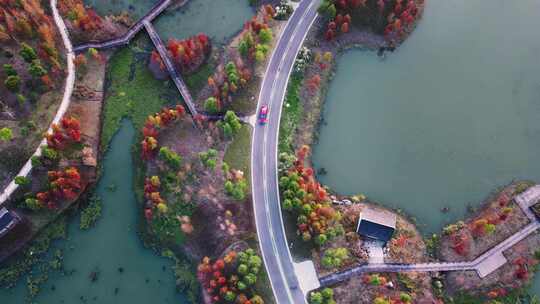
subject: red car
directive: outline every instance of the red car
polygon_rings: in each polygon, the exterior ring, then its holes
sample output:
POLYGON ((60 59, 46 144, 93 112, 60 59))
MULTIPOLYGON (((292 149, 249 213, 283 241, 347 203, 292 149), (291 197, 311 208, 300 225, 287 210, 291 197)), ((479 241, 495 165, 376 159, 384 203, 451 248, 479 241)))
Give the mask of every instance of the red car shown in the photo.
POLYGON ((260 109, 259 114, 258 121, 259 119, 259 124, 263 125, 267 123, 268 119, 267 117, 268 115, 268 111, 269 109, 267 105, 262 105, 260 109))

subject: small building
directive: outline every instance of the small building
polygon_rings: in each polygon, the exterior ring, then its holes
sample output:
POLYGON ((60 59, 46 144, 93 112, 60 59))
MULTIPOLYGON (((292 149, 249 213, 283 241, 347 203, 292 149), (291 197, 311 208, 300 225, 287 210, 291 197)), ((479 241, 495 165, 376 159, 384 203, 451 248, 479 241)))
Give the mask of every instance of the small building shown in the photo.
POLYGON ((4 236, 5 235, 20 222, 20 219, 18 215, 13 212, 9 211, 5 208, 0 208, 0 238, 4 236))
POLYGON ((365 207, 360 213, 357 229, 357 233, 362 237, 366 238, 370 240, 380 241, 384 243, 384 246, 391 239, 395 230, 397 218, 395 214, 385 211, 380 211, 365 207))

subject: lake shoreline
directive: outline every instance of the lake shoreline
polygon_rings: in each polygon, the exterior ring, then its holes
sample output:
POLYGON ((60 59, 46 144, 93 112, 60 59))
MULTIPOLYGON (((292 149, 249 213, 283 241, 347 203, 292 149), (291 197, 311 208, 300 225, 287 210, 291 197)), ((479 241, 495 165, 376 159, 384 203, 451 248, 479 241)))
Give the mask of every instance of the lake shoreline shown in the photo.
MULTIPOLYGON (((331 52, 332 60, 316 60, 316 64, 309 64, 300 77, 301 84, 294 88, 303 108, 310 111, 304 111, 293 131, 292 140, 288 139, 292 147, 284 149, 280 146, 281 152, 290 152, 298 150, 304 145, 311 146, 316 145, 318 140, 318 132, 325 122, 322 114, 328 88, 336 72, 336 61, 349 49, 359 49, 365 51, 379 51, 379 56, 382 48, 388 46, 382 37, 370 32, 361 31, 353 28, 347 35, 338 36, 332 43, 322 40, 324 29, 324 22, 319 18, 308 35, 305 45, 312 53, 318 52, 320 53, 331 52), (321 75, 318 87, 314 91, 309 83, 315 75, 321 75)), ((478 206, 477 212, 467 215, 465 221, 468 223, 476 220, 479 212, 484 208, 489 205, 493 197, 493 193, 478 206)), ((456 290, 455 278, 445 279, 436 275, 432 276, 441 282, 451 280, 449 288, 455 296, 462 290, 456 290)), ((499 291, 498 297, 512 294, 512 290, 519 290, 529 282, 532 277, 532 274, 525 283, 514 286, 505 292, 499 291)), ((495 286, 502 276, 500 268, 489 281, 495 286)), ((483 287, 484 294, 473 287, 465 289, 477 294, 493 296, 493 292, 488 294, 483 287)), ((428 243, 439 242, 438 236, 431 239, 425 239, 428 243)), ((529 251, 527 260, 534 261, 534 255, 529 251)), ((395 213, 402 215, 402 211, 390 208, 395 213)), ((325 174, 325 169, 321 168, 317 174, 325 174)), ((462 259, 453 259, 447 256, 443 260, 464 260, 462 259)), ((404 39, 398 42, 397 47, 406 40, 404 39)), ((388 51, 383 51, 382 61, 388 51)), ((433 254, 439 255, 436 247, 433 254)), ((291 91, 291 80, 287 89, 291 91)), ((407 216, 414 221, 414 215, 407 216)), ((443 208, 440 212, 446 212, 447 208, 443 208)), ((288 119, 282 117, 282 123, 288 119)), ((528 239, 535 238, 532 234, 528 239)), ((345 198, 336 194, 340 199, 345 198)), ((516 182, 510 186, 520 184, 516 182)), ((284 109, 285 116, 288 110, 284 109)), ((446 237, 443 242, 448 242, 446 237)), ((499 188, 493 192, 499 192, 499 188)), ((348 289, 354 288, 348 285, 348 289)), ((510 187, 506 185, 503 189, 510 187)), ((374 202, 375 206, 380 204, 374 202)), ((510 251, 515 251, 514 247, 510 251)))

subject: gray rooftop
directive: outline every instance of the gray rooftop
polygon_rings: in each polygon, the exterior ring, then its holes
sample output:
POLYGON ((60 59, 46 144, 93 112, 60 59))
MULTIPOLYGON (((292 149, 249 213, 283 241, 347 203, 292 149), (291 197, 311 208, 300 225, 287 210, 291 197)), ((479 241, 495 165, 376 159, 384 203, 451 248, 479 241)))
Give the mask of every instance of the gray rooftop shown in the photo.
POLYGON ((373 210, 372 208, 364 207, 360 213, 359 223, 363 220, 367 220, 367 221, 385 226, 390 227, 395 229, 396 226, 397 216, 393 213, 386 211, 373 210))

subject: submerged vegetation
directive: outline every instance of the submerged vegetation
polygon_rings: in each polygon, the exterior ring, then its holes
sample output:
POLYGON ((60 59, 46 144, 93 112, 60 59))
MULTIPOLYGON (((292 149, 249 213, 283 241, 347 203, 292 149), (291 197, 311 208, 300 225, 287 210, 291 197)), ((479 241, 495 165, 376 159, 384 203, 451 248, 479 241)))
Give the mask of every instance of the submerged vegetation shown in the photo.
POLYGON ((102 205, 100 197, 95 196, 90 198, 88 205, 82 209, 81 213, 80 222, 80 229, 86 230, 94 226, 95 224, 101 216, 102 205))
MULTIPOLYGON (((53 260, 49 260, 45 255, 51 246, 52 242, 59 239, 65 239, 67 235, 66 229, 67 223, 65 217, 61 217, 50 224, 42 231, 38 235, 29 245, 28 247, 5 262, 0 270, 0 287, 13 287, 21 277, 37 265, 42 265, 35 268, 43 270, 39 275, 45 275, 51 267, 55 269, 60 268, 61 258, 61 254, 54 254, 53 260)), ((30 294, 35 296, 35 289, 39 287, 35 284, 30 284, 32 287, 30 294)), ((38 275, 34 273, 33 276, 38 275)))
POLYGON ((113 135, 119 129, 121 118, 130 118, 133 122, 137 130, 142 129, 148 114, 157 112, 165 105, 169 103, 177 103, 178 99, 177 94, 171 94, 174 98, 167 98, 167 93, 170 89, 168 82, 159 81, 155 79, 150 71, 146 68, 142 62, 138 62, 134 52, 127 47, 118 51, 110 60, 110 67, 107 77, 109 85, 107 92, 107 100, 104 107, 102 134, 101 137, 101 149, 106 148, 113 135))

